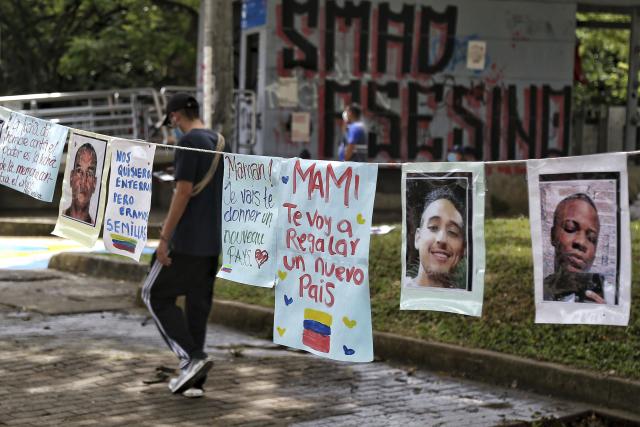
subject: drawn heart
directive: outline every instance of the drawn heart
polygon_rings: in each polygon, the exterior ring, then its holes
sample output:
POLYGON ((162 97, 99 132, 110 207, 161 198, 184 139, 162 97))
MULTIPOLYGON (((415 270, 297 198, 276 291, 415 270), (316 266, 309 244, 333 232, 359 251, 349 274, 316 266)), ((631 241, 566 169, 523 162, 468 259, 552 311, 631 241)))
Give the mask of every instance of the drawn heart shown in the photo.
POLYGON ((289 179, 289 176, 283 176, 282 175, 281 180, 284 184, 287 184, 289 179))
POLYGON ((284 301, 286 306, 288 306, 293 303, 293 299, 292 297, 288 297, 285 293, 284 297, 284 301))
POLYGON ((280 279, 281 280, 285 280, 287 276, 287 273, 283 271, 279 270, 278 271, 278 276, 280 279))
POLYGON ((269 258, 268 252, 265 250, 256 249, 255 252, 255 258, 259 269, 269 258))
POLYGON ((364 224, 366 221, 364 217, 363 217, 361 213, 358 213, 357 217, 356 219, 358 224, 364 224))
POLYGON ((357 322, 356 320, 351 320, 346 316, 345 315, 342 319, 343 323, 350 329, 351 329, 356 326, 357 322))
POLYGON ((281 337, 285 334, 286 330, 286 328, 282 328, 278 327, 276 328, 278 332, 281 337))
POLYGON ((353 349, 348 348, 346 345, 343 345, 343 350, 345 354, 345 355, 350 356, 354 354, 355 354, 355 350, 353 349))

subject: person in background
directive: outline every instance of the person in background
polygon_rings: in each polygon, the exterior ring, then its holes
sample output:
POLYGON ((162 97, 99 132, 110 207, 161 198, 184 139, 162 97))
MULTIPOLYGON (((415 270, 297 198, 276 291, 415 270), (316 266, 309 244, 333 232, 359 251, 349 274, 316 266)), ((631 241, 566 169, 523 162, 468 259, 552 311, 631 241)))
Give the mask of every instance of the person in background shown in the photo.
POLYGON ((547 151, 547 158, 554 158, 561 157, 563 156, 562 151, 556 148, 549 148, 547 151))
POLYGON ((464 151, 463 152, 462 156, 464 161, 470 161, 474 162, 478 160, 476 151, 474 147, 469 146, 465 146, 462 151, 464 151))
POLYGON ((458 162, 463 160, 463 150, 461 146, 459 145, 454 145, 447 155, 447 161, 452 162, 458 162))
POLYGON ((344 110, 342 116, 345 127, 345 131, 339 149, 339 161, 353 161, 366 162, 368 157, 368 137, 365 125, 361 119, 362 112, 360 107, 357 103, 352 103, 344 110))

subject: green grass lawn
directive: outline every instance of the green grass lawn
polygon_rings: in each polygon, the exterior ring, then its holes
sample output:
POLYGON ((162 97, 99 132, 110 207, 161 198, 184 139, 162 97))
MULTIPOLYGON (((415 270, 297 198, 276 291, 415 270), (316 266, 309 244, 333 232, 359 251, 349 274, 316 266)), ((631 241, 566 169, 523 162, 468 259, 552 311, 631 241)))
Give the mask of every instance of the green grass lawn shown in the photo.
MULTIPOLYGON (((637 284, 640 248, 640 222, 632 223, 632 256, 633 262, 632 307, 629 327, 556 325, 534 325, 533 277, 529 223, 527 219, 497 219, 486 221, 487 267, 483 313, 481 319, 446 313, 399 310, 401 263, 401 227, 386 235, 372 236, 370 251, 370 278, 373 330, 391 332, 423 339, 497 351, 539 360, 550 361, 627 378, 640 378, 640 291, 637 284)), ((216 285, 216 297, 270 307, 274 304, 273 290, 241 285, 219 280, 216 285)))

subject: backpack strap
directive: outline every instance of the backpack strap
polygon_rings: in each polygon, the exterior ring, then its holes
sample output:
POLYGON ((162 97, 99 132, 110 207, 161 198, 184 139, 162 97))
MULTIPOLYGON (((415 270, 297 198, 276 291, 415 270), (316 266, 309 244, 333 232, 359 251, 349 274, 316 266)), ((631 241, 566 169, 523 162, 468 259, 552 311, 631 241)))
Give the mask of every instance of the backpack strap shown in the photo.
POLYGON ((225 145, 225 140, 221 133, 217 132, 216 133, 218 141, 216 148, 217 153, 216 153, 214 158, 209 169, 205 175, 202 180, 194 185, 192 190, 191 197, 194 197, 200 193, 209 183, 213 177, 216 171, 221 157, 221 153, 224 149, 225 145))

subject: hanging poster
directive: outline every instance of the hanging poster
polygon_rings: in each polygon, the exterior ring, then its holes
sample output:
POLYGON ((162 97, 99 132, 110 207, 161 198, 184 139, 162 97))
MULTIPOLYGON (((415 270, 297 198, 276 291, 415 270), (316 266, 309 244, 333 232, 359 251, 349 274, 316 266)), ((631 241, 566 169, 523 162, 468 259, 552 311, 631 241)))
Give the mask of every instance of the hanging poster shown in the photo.
POLYGON ((298 81, 296 77, 279 77, 277 84, 277 92, 278 103, 279 107, 284 108, 294 108, 298 106, 298 81))
POLYGON ((483 162, 453 163, 412 163, 403 165, 401 187, 403 215, 402 280, 400 308, 404 310, 433 310, 477 316, 481 315, 483 299, 485 264, 484 221, 484 205, 485 183, 483 162))
POLYGON ((70 135, 68 147, 68 153, 64 175, 58 220, 52 234, 75 241, 87 247, 92 247, 97 240, 103 219, 108 174, 110 162, 110 137, 89 132, 73 129, 70 135))
POLYGON ((291 114, 291 140, 297 142, 310 142, 310 125, 311 121, 309 112, 295 112, 291 114))
POLYGON ((275 282, 277 261, 276 244, 276 229, 278 222, 278 187, 281 158, 229 154, 224 154, 223 196, 222 201, 222 266, 216 276, 241 283, 264 287, 273 287, 275 282))
POLYGON ((278 256, 274 322, 274 343, 305 350, 314 354, 341 361, 367 362, 373 360, 373 350, 368 265, 370 230, 377 175, 377 164, 304 160, 295 158, 283 161, 280 170, 280 209, 278 233, 278 256))
POLYGON ((535 291, 536 323, 627 325, 629 317, 631 264, 627 172, 627 157, 625 153, 540 160, 529 160, 527 164, 535 291))
POLYGON ((2 141, 2 136, 5 125, 9 120, 12 111, 4 107, 0 107, 0 141, 2 141))
POLYGON ((52 201, 63 151, 69 128, 57 124, 1 108, 0 113, 0 184, 21 192, 39 200, 48 202, 52 201))
POLYGON ((152 188, 152 171, 156 145, 133 142, 121 139, 114 139, 111 143, 111 173, 105 213, 103 236, 104 246, 109 252, 125 256, 138 261, 147 242, 147 230, 151 204, 152 188))

